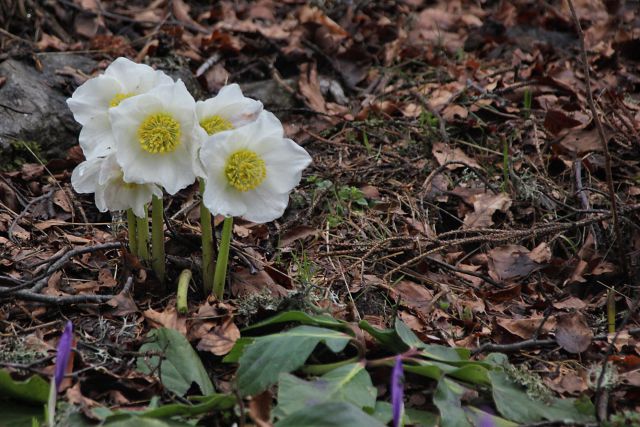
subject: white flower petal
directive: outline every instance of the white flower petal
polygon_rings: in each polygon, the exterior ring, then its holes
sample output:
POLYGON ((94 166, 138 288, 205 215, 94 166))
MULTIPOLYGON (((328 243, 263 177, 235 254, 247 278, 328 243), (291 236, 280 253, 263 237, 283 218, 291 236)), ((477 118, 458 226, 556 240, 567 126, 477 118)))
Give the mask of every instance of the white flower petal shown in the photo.
POLYGON ((311 158, 305 150, 290 139, 284 139, 282 126, 275 116, 264 111, 256 121, 240 128, 211 135, 204 141, 199 153, 199 159, 206 175, 206 185, 204 203, 213 213, 231 216, 241 216, 253 222, 268 222, 280 217, 287 207, 290 191, 299 183, 303 169, 310 164, 311 158), (230 156, 241 150, 251 151, 264 161, 267 174, 265 180, 252 190, 239 191, 228 182, 225 173, 225 167, 230 156))
POLYGON ((124 90, 122 84, 116 79, 112 77, 102 75, 95 78, 88 80, 75 90, 71 98, 67 99, 67 103, 77 122, 84 125, 91 120, 102 115, 107 114, 110 102, 116 95, 124 90))
POLYGON ((104 159, 100 158, 93 158, 85 161, 78 165, 72 172, 71 181, 72 185, 76 192, 81 193, 91 193, 95 192, 98 185, 98 181, 99 175, 104 159))
POLYGON ((254 223, 264 223, 272 221, 282 216, 288 204, 289 197, 289 193, 280 194, 274 193, 261 186, 256 189, 250 196, 244 199, 247 207, 246 213, 242 215, 243 218, 254 223))
POLYGON ((158 71, 147 65, 136 63, 124 57, 120 57, 115 60, 109 65, 105 71, 105 76, 112 76, 123 84, 124 89, 123 93, 132 93, 139 94, 144 93, 161 84, 173 84, 173 79, 161 71, 158 71))
POLYGON ((267 176, 263 185, 270 187, 277 193, 284 193, 288 192, 298 185, 301 179, 302 171, 309 166, 312 160, 308 153, 291 139, 269 139, 267 145, 272 149, 261 154, 261 158, 265 161, 267 170, 267 176))
POLYGON ((205 191, 202 198, 205 205, 213 215, 223 215, 229 217, 240 216, 245 214, 247 209, 245 204, 242 198, 237 197, 233 189, 229 187, 221 176, 212 174, 208 176, 205 182, 205 191))
POLYGON ((198 101, 196 105, 196 110, 198 122, 210 116, 219 116, 231 122, 235 129, 256 120, 263 108, 262 102, 244 96, 240 88, 237 84, 230 84, 222 88, 216 96, 205 101, 198 101))
POLYGON ((79 142, 86 159, 90 159, 98 157, 106 156, 114 146, 114 141, 111 126, 108 115, 106 113, 95 117, 85 123, 80 132, 79 138, 79 142))
POLYGON ((163 186, 170 195, 191 184, 195 179, 193 168, 193 158, 196 152, 194 130, 196 124, 195 111, 195 102, 182 82, 178 80, 175 84, 159 86, 144 94, 124 100, 116 107, 109 111, 114 134, 116 157, 124 172, 124 180, 134 183, 154 183, 163 186), (150 153, 141 146, 137 133, 140 126, 146 118, 159 112, 168 114, 180 124, 180 142, 174 151, 165 153, 150 153))

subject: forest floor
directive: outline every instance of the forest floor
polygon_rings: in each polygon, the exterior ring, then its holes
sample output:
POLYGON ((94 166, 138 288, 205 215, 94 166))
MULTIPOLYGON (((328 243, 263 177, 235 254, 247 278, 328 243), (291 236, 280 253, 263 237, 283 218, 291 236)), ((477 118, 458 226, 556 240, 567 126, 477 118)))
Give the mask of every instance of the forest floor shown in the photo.
MULTIPOLYGON (((283 121, 286 134, 309 152, 314 160, 293 192, 285 216, 269 224, 235 221, 228 290, 223 301, 202 294, 200 277, 199 196, 196 186, 164 200, 170 290, 163 290, 154 274, 123 248, 127 231, 121 216, 97 211, 91 195, 77 195, 70 185, 71 170, 83 159, 76 140, 63 142, 56 154, 41 148, 47 137, 14 138, 14 147, 3 149, 0 167, 0 366, 13 377, 0 385, 34 375, 52 376, 55 345, 68 319, 74 323, 76 342, 73 369, 60 393, 67 409, 60 426, 107 420, 98 408, 131 409, 190 400, 163 384, 161 373, 140 369, 141 348, 151 330, 162 327, 178 331, 192 344, 219 394, 238 396, 235 365, 220 363, 240 337, 256 336, 248 327, 278 314, 307 312, 316 328, 330 315, 352 328, 368 358, 394 354, 372 338, 369 327, 393 330, 399 318, 423 343, 470 350, 469 360, 480 361, 491 352, 505 353, 514 369, 511 379, 529 392, 564 399, 586 397, 592 404, 591 418, 565 421, 568 426, 609 421, 610 425, 639 425, 640 399, 640 138, 640 8, 637 1, 573 0, 582 32, 578 32, 567 1, 328 1, 237 2, 173 1, 0 0, 0 61, 17 60, 40 72, 44 55, 80 55, 94 60, 91 72, 65 65, 56 70, 59 96, 64 97, 119 56, 176 70, 202 92, 196 98, 212 96, 226 83, 236 82, 283 121), (174 284, 185 267, 194 270, 187 315, 176 312, 174 284)), ((177 417, 212 425, 272 425, 271 402, 284 403, 268 390, 252 400, 239 398, 230 408, 177 417)), ((407 407, 445 418, 434 380, 407 373, 404 398, 407 407)), ((367 365, 379 399, 389 401, 389 366, 367 365)), ((497 402, 485 404, 486 410, 521 424, 559 425, 559 419, 518 418, 497 402)), ((452 393, 453 406, 474 406, 484 387, 469 386, 464 393, 452 393)), ((0 74, 0 109, 13 111, 1 91, 16 76, 0 74)), ((43 413, 15 404, 16 417, 43 413)), ((325 349, 315 356, 315 363, 336 361, 325 349)))

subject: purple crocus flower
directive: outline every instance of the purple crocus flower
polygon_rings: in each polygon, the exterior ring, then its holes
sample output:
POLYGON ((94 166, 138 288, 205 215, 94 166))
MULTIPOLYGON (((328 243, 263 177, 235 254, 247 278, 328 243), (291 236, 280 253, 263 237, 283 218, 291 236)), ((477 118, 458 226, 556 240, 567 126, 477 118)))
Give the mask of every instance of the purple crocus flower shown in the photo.
POLYGON ((393 427, 400 427, 404 407, 403 396, 403 371, 402 358, 401 356, 397 356, 392 372, 391 381, 391 397, 392 403, 393 427))
POLYGON ((57 347, 57 352, 55 366, 54 381, 56 393, 58 391, 64 377, 67 366, 70 358, 73 341, 73 326, 71 321, 68 321, 66 325, 57 347))

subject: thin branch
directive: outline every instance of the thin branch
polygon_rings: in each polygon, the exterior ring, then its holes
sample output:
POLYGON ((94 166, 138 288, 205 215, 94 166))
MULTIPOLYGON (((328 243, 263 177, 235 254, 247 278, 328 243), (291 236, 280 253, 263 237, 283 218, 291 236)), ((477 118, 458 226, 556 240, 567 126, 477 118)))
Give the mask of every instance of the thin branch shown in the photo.
POLYGON ((603 126, 600 120, 599 115, 593 97, 590 78, 590 71, 584 39, 585 37, 575 10, 574 5, 572 0, 567 0, 575 27, 579 37, 585 82, 588 101, 600 140, 605 160, 605 166, 606 178, 611 208, 613 226, 617 242, 618 253, 620 261, 625 277, 629 277, 628 269, 621 231, 618 218, 616 197, 612 174, 611 158, 603 126))

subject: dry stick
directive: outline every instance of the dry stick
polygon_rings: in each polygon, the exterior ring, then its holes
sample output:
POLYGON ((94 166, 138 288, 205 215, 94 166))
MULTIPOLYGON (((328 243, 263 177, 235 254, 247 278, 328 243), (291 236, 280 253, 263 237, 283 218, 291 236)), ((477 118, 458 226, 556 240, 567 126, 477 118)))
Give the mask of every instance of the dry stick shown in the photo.
MULTIPOLYGON (((601 421, 605 421, 607 417, 608 395, 607 388, 602 388, 607 368, 608 360, 615 348, 614 345, 618 337, 635 312, 640 302, 640 292, 636 292, 636 296, 631 304, 627 313, 620 324, 617 331, 614 336, 612 341, 609 346, 604 358, 602 368, 597 383, 595 392, 596 396, 596 414, 600 422, 601 421)), ((628 332, 631 334, 633 329, 628 332)))
MULTIPOLYGON (((45 303, 45 304, 60 305, 67 305, 89 303, 104 303, 116 297, 118 295, 77 295, 65 296, 45 295, 29 291, 20 291, 14 294, 22 300, 45 303)), ((126 282, 121 293, 128 293, 133 283, 133 278, 131 275, 126 282)))
MULTIPOLYGON (((471 351, 473 355, 488 352, 514 352, 526 349, 543 347, 553 345, 557 345, 557 340, 552 338, 548 339, 536 339, 534 338, 510 344, 500 344, 486 343, 471 351)), ((640 328, 636 328, 625 331, 619 331, 628 333, 631 335, 640 335, 640 328)), ((602 334, 594 337, 592 339, 600 341, 609 339, 609 334, 602 334)), ((617 339, 617 334, 611 342, 615 343, 617 339)))
POLYGON ((15 241, 13 238, 13 230, 19 220, 23 218, 28 212, 29 208, 39 201, 46 199, 52 196, 54 192, 53 189, 47 193, 33 199, 26 205, 22 211, 12 222, 7 232, 9 240, 15 243, 15 241))
POLYGON ((124 245, 120 242, 113 242, 94 246, 80 248, 68 251, 60 257, 48 267, 45 273, 39 277, 37 281, 29 291, 20 291, 33 283, 34 282, 29 281, 14 287, 0 287, 0 296, 14 293, 19 296, 28 293, 36 293, 42 290, 47 284, 49 276, 59 269, 63 267, 72 257, 86 253, 102 250, 106 250, 119 248, 124 245))
POLYGON ((601 143, 605 160, 605 166, 606 178, 611 208, 613 226, 616 237, 618 253, 625 277, 629 277, 629 270, 627 264, 620 227, 618 219, 617 204, 612 174, 611 159, 606 138, 603 127, 598 114, 593 97, 590 79, 590 73, 586 49, 584 39, 584 33, 582 29, 573 4, 573 0, 567 0, 570 9, 571 15, 579 37, 584 74, 588 101, 601 143))

